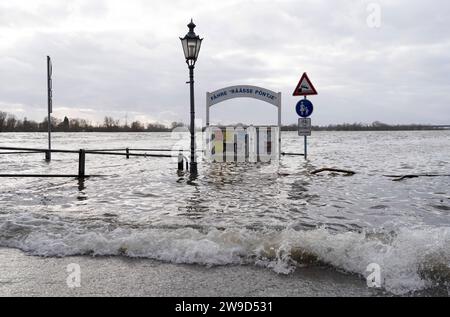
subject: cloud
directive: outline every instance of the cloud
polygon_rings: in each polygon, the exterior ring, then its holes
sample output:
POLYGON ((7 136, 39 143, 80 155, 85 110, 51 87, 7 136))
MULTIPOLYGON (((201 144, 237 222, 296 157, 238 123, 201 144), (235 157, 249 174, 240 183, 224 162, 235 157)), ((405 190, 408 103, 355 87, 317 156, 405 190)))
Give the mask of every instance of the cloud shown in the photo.
MULTIPOLYGON (((367 1, 363 0, 315 1, 136 1, 3 1, 0 5, 0 108, 40 120, 46 113, 45 56, 51 55, 54 66, 54 106, 58 115, 85 116, 100 123, 105 114, 151 121, 189 121, 189 106, 188 73, 178 38, 187 32, 186 24, 192 16, 197 24, 196 32, 205 38, 196 67, 196 109, 199 117, 205 117, 205 93, 228 85, 243 84, 259 85, 283 93, 283 123, 296 122, 295 106, 297 98, 290 96, 303 71, 308 72, 320 94, 310 98, 316 106, 312 121, 317 125, 338 122, 371 122, 377 120, 393 123, 450 123, 450 83, 450 39, 448 35, 450 3, 442 0, 431 6, 421 1, 367 1), (368 3, 379 4, 381 11, 380 28, 371 28, 367 25, 368 3)), ((219 105, 212 111, 213 119, 223 122, 272 122, 276 112, 254 100, 231 100, 219 105)))

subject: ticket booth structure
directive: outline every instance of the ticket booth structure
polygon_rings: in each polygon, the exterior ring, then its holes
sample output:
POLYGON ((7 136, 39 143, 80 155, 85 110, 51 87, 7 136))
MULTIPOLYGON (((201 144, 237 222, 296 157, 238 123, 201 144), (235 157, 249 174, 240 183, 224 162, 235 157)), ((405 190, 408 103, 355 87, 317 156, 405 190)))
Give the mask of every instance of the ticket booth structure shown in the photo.
POLYGON ((205 159, 216 162, 269 162, 275 159, 279 159, 281 152, 281 93, 272 91, 261 87, 246 85, 240 85, 227 87, 211 92, 206 92, 206 102, 205 159), (210 108, 214 105, 233 98, 252 98, 269 103, 277 108, 277 119, 278 125, 258 126, 249 125, 225 126, 210 125, 210 108))

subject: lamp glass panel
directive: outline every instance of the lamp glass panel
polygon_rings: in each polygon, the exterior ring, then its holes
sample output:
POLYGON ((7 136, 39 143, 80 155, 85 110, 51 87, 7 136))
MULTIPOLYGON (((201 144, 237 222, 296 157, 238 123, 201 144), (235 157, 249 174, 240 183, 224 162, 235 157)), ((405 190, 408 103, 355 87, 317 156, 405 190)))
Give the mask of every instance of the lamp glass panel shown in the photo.
POLYGON ((197 39, 197 46, 195 58, 196 59, 198 58, 199 52, 201 47, 202 39, 197 39))
POLYGON ((184 53, 186 59, 190 58, 189 57, 188 52, 188 39, 185 38, 181 40, 184 53))
POLYGON ((197 47, 197 43, 196 39, 189 39, 188 42, 188 54, 187 58, 191 59, 195 59, 196 55, 197 47))

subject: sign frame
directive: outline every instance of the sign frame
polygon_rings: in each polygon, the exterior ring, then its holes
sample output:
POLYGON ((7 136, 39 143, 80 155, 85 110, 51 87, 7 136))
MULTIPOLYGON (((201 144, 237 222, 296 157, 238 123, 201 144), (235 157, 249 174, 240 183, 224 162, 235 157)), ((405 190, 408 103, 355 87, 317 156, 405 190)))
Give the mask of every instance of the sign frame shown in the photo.
POLYGON ((206 126, 210 126, 210 109, 212 106, 227 100, 235 98, 253 98, 271 104, 277 108, 277 115, 278 127, 280 132, 278 141, 279 147, 279 155, 281 155, 281 130, 282 120, 281 116, 282 112, 281 92, 277 92, 261 87, 250 85, 236 85, 219 89, 212 92, 206 92, 206 126))

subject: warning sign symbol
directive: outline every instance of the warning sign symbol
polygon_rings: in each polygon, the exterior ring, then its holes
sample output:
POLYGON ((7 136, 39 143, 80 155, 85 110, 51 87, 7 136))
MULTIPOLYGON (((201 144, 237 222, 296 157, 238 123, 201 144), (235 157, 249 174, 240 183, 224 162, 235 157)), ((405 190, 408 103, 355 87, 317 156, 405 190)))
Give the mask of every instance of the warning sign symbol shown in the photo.
POLYGON ((300 96, 313 95, 317 95, 317 91, 316 90, 312 84, 306 73, 303 73, 303 74, 293 93, 293 96, 300 96))

